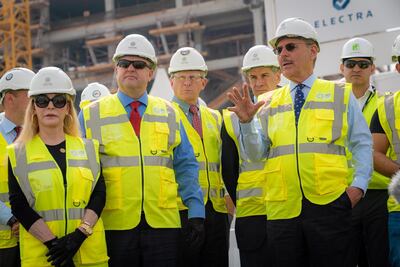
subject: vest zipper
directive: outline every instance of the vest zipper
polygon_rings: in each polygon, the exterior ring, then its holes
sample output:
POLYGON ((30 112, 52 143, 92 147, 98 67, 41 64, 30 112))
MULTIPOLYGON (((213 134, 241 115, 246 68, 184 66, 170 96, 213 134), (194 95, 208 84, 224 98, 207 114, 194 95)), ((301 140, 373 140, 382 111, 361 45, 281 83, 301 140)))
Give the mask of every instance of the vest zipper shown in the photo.
POLYGON ((65 176, 64 191, 64 204, 65 220, 65 236, 67 233, 68 222, 67 211, 67 204, 66 206, 67 200, 67 183, 66 178, 65 176))
MULTIPOLYGON (((296 165, 298 177, 300 185, 300 189, 303 197, 305 197, 302 186, 302 183, 300 175, 299 164, 298 146, 298 122, 296 122, 296 148, 295 146, 296 152, 296 165)), ((300 118, 299 119, 300 121, 300 118)))
MULTIPOLYGON (((211 189, 211 185, 209 176, 208 163, 208 158, 207 158, 203 139, 201 139, 202 143, 203 151, 205 159, 205 165, 207 180, 208 183, 207 188, 208 186, 207 191, 208 191, 207 196, 207 201, 211 201, 211 193, 210 195, 211 189)), ((206 203, 203 204, 206 205, 206 203)), ((198 179, 199 181, 199 178, 198 179)))
POLYGON ((144 191, 145 193, 144 186, 144 170, 143 165, 142 150, 140 136, 137 136, 139 143, 140 159, 141 167, 141 171, 142 187, 142 197, 141 208, 143 215, 144 213, 144 191))

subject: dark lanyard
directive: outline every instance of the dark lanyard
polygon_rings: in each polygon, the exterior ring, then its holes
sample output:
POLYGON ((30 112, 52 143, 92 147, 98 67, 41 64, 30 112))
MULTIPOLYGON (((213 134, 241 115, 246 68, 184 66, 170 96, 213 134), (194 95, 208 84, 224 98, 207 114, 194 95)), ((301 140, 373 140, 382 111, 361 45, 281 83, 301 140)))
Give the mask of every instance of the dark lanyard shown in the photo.
POLYGON ((372 86, 373 92, 370 92, 370 93, 365 103, 364 104, 363 108, 362 109, 363 112, 369 102, 375 94, 376 93, 376 89, 373 87, 372 86))

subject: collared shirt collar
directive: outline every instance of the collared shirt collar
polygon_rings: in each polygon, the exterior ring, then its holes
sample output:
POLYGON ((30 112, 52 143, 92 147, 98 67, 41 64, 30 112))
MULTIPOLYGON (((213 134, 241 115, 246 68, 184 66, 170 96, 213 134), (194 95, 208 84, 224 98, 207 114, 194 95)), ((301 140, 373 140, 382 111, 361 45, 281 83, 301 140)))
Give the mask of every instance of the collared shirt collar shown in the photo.
POLYGON ((9 120, 5 115, 0 122, 0 126, 4 132, 5 134, 9 134, 13 131, 16 126, 16 124, 15 124, 9 120))
MULTIPOLYGON (((303 83, 306 87, 311 88, 317 78, 318 77, 314 74, 311 74, 308 78, 301 83, 302 85, 303 83)), ((294 82, 290 81, 289 84, 290 91, 292 92, 294 89, 298 84, 294 82)))
POLYGON ((132 102, 137 101, 142 102, 140 103, 147 107, 148 102, 148 98, 147 91, 138 99, 136 100, 130 97, 124 93, 120 90, 118 90, 117 95, 124 107, 125 107, 129 106, 132 102))
MULTIPOLYGON (((178 99, 175 95, 172 100, 172 102, 173 102, 177 103, 184 112, 187 116, 189 112, 190 105, 182 100, 178 99)), ((196 106, 199 108, 199 104, 197 100, 196 106)))

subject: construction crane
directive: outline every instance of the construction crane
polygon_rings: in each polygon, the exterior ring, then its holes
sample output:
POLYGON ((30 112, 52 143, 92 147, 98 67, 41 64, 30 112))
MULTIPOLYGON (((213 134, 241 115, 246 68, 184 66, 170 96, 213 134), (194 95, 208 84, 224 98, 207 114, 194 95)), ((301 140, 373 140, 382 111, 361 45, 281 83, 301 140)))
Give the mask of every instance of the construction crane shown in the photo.
POLYGON ((30 5, 29 0, 0 0, 0 72, 0 76, 8 70, 14 67, 21 66, 29 68, 32 68, 31 32, 30 31, 30 5))

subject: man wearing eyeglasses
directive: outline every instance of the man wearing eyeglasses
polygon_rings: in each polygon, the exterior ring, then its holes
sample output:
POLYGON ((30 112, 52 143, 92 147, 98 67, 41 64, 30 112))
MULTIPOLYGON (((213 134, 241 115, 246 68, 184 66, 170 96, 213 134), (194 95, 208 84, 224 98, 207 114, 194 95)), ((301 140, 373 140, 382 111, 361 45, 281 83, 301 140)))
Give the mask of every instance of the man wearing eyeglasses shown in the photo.
MULTIPOLYGON (((228 266, 228 251, 229 247, 228 240, 229 228, 224 186, 220 170, 221 141, 220 134, 222 119, 219 112, 199 104, 199 96, 207 83, 206 75, 208 69, 203 57, 197 50, 191 47, 184 47, 177 50, 171 58, 168 71, 170 75, 170 82, 174 92, 173 104, 179 111, 184 126, 194 150, 194 154, 199 164, 199 183, 202 189, 206 213, 206 218, 204 223, 205 231, 204 245, 200 243, 195 247, 182 240, 183 254, 179 266, 228 266)), ((187 238, 186 228, 197 221, 187 221, 187 211, 185 206, 180 205, 183 231, 183 239, 187 238)))
POLYGON ((202 193, 198 183, 198 165, 178 112, 170 103, 162 99, 147 95, 147 87, 153 75, 157 62, 153 46, 143 35, 132 34, 125 37, 118 45, 113 58, 115 65, 115 74, 118 86, 118 93, 105 97, 83 109, 81 116, 82 127, 87 137, 99 140, 103 175, 107 186, 107 200, 102 215, 106 232, 106 238, 110 266, 176 266, 179 244, 181 222, 177 202, 178 193, 188 210, 188 220, 199 222, 187 228, 188 244, 197 243, 202 237, 202 221, 205 215, 202 193))
MULTIPOLYGON (((395 93, 389 93, 378 99, 378 106, 376 111, 372 118, 370 127, 372 134, 374 147, 374 167, 376 171, 387 177, 392 177, 392 183, 390 186, 393 195, 394 188, 397 188, 396 198, 400 199, 398 192, 399 185, 393 184, 396 180, 399 181, 400 157, 400 145, 398 121, 400 117, 400 92, 395 93)), ((389 261, 392 267, 396 267, 400 266, 400 204, 392 195, 387 202, 387 207, 389 212, 388 221, 389 249, 389 261)), ((400 34, 394 42, 392 49, 392 60, 395 65, 396 70, 400 75, 400 34)))
POLYGON ((229 109, 237 114, 240 120, 243 146, 251 160, 266 158, 265 174, 267 178, 266 186, 267 234, 275 266, 345 266, 346 252, 348 248, 352 207, 356 205, 366 191, 372 171, 372 148, 371 135, 349 85, 340 84, 320 79, 312 73, 320 49, 315 28, 301 18, 290 18, 280 22, 274 37, 269 42, 275 50, 283 75, 290 80, 289 84, 275 91, 268 106, 261 109, 259 115, 263 130, 256 127, 252 118, 263 102, 253 104, 250 100, 248 91, 241 92, 235 90, 227 96, 236 105, 229 109), (355 165, 355 178, 349 187, 347 181, 348 169, 345 148, 352 152, 355 165))
POLYGON ((27 93, 29 88, 30 83, 35 73, 29 69, 23 68, 13 68, 5 73, 0 80, 0 101, 4 108, 4 116, 0 123, 0 266, 9 267, 15 267, 20 266, 19 247, 18 248, 19 223, 16 218, 11 212, 9 201, 8 186, 8 179, 6 147, 16 140, 23 124, 25 112, 29 101, 27 93))
MULTIPOLYGON (((387 187, 391 179, 374 171, 370 182, 368 186, 368 191, 358 204, 352 211, 352 229, 351 236, 352 240, 348 252, 347 266, 389 266, 388 258, 389 251, 387 227, 388 219, 387 203, 388 197, 387 187)), ((340 70, 347 82, 352 84, 352 91, 357 100, 360 108, 368 125, 370 125, 372 117, 377 107, 378 95, 374 86, 370 85, 370 78, 375 72, 373 45, 367 40, 362 38, 353 38, 345 43, 342 50, 340 70)), ((349 185, 353 179, 352 168, 350 168, 349 185)), ((348 153, 349 164, 351 164, 351 154, 348 153)))

